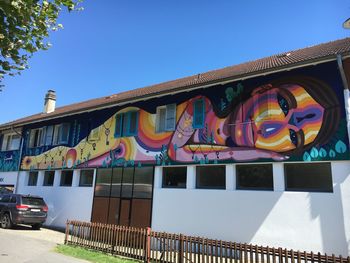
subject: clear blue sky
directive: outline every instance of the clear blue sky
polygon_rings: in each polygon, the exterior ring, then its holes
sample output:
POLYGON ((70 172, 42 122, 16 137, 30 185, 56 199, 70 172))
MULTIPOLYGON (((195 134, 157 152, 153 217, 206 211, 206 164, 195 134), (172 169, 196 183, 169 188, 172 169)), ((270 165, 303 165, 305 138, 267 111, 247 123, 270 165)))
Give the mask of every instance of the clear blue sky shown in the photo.
POLYGON ((203 0, 157 0, 140 1, 130 0, 87 0, 82 4, 86 10, 77 13, 63 14, 59 20, 64 26, 63 30, 51 34, 50 41, 53 45, 51 49, 34 54, 30 62, 30 68, 18 76, 5 78, 5 88, 0 94, 0 123, 6 122, 40 112, 43 108, 44 95, 48 89, 54 89, 57 94, 57 106, 61 106, 170 80, 236 64, 282 52, 343 38, 350 36, 350 30, 342 29, 342 24, 350 15, 350 1, 340 0, 288 0, 284 1, 236 0, 219 0, 215 1, 203 0))

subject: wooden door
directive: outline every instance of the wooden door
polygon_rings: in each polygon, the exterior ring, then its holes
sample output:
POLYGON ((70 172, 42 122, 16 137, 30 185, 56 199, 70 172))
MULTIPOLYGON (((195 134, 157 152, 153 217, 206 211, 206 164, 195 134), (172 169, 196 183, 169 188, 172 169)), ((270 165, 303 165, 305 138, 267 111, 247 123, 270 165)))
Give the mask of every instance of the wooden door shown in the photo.
POLYGON ((129 199, 122 199, 120 203, 119 223, 120 225, 129 226, 130 224, 130 216, 131 200, 129 199))

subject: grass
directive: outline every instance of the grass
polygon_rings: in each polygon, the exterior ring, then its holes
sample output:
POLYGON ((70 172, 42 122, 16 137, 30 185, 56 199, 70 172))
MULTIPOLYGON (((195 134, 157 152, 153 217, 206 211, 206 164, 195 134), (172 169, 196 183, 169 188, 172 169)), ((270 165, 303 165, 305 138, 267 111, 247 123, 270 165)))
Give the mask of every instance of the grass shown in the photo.
POLYGON ((94 251, 79 247, 75 246, 62 245, 58 245, 55 249, 55 253, 56 252, 69 256, 77 258, 86 260, 91 262, 100 263, 132 263, 139 262, 134 260, 117 257, 112 256, 101 252, 94 251))

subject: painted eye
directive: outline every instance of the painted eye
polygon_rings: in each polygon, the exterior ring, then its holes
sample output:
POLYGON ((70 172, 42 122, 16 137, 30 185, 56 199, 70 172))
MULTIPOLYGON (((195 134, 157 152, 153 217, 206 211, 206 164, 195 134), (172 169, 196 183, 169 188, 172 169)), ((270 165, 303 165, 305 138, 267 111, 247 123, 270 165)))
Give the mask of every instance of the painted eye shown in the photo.
POLYGON ((284 97, 279 94, 277 94, 277 98, 279 105, 283 112, 286 117, 289 112, 289 105, 287 101, 284 97))
POLYGON ((297 134, 294 130, 290 129, 289 128, 290 137, 293 144, 297 147, 298 143, 298 139, 297 134))

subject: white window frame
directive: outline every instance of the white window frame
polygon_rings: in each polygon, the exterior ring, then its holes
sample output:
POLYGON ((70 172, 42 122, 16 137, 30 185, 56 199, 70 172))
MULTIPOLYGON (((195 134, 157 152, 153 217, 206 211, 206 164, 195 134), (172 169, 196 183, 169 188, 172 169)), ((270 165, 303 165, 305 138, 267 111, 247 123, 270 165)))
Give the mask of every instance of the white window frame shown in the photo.
POLYGON ((33 148, 42 146, 44 145, 44 141, 43 139, 45 134, 44 133, 44 128, 35 128, 37 129, 32 129, 30 130, 29 139, 29 148, 33 148), (35 142, 35 133, 37 132, 39 133, 38 138, 35 142))
POLYGON ((68 144, 69 140, 70 124, 68 123, 62 123, 54 126, 54 130, 52 140, 52 145, 67 144, 68 144), (62 128, 64 125, 68 125, 69 126, 68 129, 67 137, 66 138, 62 138, 62 128))
POLYGON ((167 104, 169 105, 165 105, 157 107, 156 114, 156 133, 160 133, 170 131, 174 131, 176 126, 176 104, 167 104), (161 125, 160 112, 162 110, 164 110, 165 108, 165 114, 164 125, 161 125), (161 127, 164 127, 164 129, 161 129, 161 127), (173 111, 172 109, 173 107, 173 111))
POLYGON ((15 133, 8 133, 3 135, 3 139, 2 144, 1 151, 9 151, 18 150, 20 147, 21 140, 21 136, 19 134, 15 133), (18 145, 13 146, 13 138, 14 136, 18 136, 19 138, 19 140, 18 145))

